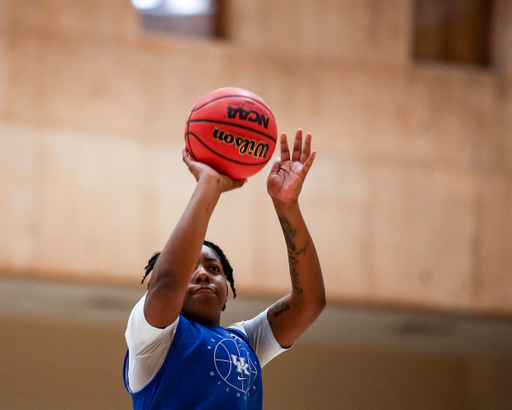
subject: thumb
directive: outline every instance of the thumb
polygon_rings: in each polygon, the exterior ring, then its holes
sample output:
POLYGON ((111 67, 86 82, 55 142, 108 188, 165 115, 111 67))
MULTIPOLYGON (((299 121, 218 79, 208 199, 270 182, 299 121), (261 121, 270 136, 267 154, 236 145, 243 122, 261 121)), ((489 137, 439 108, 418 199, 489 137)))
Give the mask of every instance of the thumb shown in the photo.
POLYGON ((247 177, 246 179, 239 179, 233 180, 233 189, 240 188, 248 181, 247 177))

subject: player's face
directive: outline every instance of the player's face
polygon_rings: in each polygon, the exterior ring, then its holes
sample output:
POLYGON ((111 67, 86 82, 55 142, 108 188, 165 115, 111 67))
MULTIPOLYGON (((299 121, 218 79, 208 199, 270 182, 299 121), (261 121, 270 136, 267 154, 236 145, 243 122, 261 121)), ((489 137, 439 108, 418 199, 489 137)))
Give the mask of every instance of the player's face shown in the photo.
POLYGON ((196 269, 193 274, 189 283, 185 297, 182 310, 182 315, 188 319, 207 325, 219 325, 221 312, 227 300, 228 294, 228 287, 220 259, 214 251, 205 245, 203 245, 196 269))

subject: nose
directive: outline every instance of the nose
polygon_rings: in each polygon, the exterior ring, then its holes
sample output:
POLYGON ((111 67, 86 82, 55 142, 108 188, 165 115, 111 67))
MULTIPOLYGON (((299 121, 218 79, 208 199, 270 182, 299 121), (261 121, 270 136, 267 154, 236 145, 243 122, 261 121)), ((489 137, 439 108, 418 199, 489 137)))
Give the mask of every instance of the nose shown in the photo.
POLYGON ((198 284, 202 282, 210 283, 210 278, 207 272, 204 268, 200 267, 196 272, 196 274, 194 280, 195 283, 198 284))

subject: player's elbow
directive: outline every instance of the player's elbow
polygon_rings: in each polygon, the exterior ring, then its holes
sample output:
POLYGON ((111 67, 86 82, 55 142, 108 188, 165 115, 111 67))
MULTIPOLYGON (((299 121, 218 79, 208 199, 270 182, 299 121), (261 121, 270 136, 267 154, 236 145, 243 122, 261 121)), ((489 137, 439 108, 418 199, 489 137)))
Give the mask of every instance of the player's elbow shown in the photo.
POLYGON ((318 308, 320 312, 321 313, 325 308, 327 304, 327 300, 326 298, 325 291, 321 296, 318 301, 318 308))
POLYGON ((307 320, 311 323, 317 319, 325 308, 326 306, 326 298, 324 293, 312 299, 310 299, 305 303, 303 304, 303 308, 302 313, 304 317, 307 317, 307 320))
POLYGON ((171 269, 161 266, 153 272, 150 281, 149 287, 149 291, 153 293, 166 294, 170 294, 178 291, 180 292, 186 288, 187 282, 184 275, 180 274, 179 272, 175 272, 171 269))
POLYGON ((315 292, 310 293, 309 300, 309 304, 313 310, 314 310, 319 314, 323 311, 327 304, 325 290, 324 286, 320 286, 322 287, 317 288, 315 292))
POLYGON ((325 293, 324 293, 318 297, 315 302, 313 306, 313 309, 317 317, 320 315, 325 308, 327 303, 325 293))

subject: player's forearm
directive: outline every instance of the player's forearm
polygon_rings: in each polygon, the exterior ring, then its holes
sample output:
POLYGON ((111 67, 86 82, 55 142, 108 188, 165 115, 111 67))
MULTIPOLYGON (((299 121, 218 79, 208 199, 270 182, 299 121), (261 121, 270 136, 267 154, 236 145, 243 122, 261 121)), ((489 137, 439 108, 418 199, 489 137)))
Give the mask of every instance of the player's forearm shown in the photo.
POLYGON ((316 316, 322 311, 325 306, 325 292, 322 273, 320 264, 316 249, 299 207, 298 203, 290 204, 284 203, 274 200, 274 205, 282 228, 286 243, 287 249, 292 289, 289 300, 298 308, 303 309, 306 313, 316 316))
POLYGON ((190 275, 195 267, 207 230, 208 225, 213 212, 222 192, 213 178, 208 177, 199 180, 192 196, 183 214, 166 244, 164 247, 156 265, 152 280, 156 276, 166 276, 170 275, 174 276, 178 275, 182 277, 173 277, 172 281, 188 281, 190 275))
POLYGON ((209 178, 200 179, 190 200, 182 216, 163 249, 156 263, 151 276, 149 288, 144 309, 146 320, 154 327, 164 328, 174 322, 181 311, 187 285, 195 268, 206 233, 208 223, 222 191, 218 187, 217 183, 209 178))

